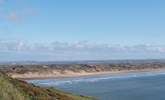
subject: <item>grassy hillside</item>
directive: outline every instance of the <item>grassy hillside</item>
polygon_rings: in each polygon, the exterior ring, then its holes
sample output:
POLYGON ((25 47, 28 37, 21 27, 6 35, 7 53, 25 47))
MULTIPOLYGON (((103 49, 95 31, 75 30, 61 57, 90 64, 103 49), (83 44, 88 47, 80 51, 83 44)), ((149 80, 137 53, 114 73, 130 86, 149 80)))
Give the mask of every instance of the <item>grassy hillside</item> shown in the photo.
POLYGON ((0 100, 93 100, 92 98, 81 96, 79 96, 67 93, 61 91, 53 88, 43 88, 35 86, 31 84, 27 84, 26 82, 11 78, 4 74, 5 73, 0 72, 0 100))

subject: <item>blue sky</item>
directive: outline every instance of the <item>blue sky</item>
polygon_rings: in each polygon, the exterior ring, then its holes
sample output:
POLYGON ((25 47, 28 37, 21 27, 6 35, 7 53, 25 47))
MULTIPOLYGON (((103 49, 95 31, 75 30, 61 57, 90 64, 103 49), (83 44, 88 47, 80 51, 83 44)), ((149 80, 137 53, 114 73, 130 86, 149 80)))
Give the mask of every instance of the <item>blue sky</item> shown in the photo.
POLYGON ((4 56, 0 60, 0 61, 21 60, 86 60, 91 59, 95 60, 100 59, 143 59, 156 58, 154 59, 164 58, 165 48, 165 28, 164 30, 165 22, 165 0, 48 0, 0 0, 0 56, 4 56))

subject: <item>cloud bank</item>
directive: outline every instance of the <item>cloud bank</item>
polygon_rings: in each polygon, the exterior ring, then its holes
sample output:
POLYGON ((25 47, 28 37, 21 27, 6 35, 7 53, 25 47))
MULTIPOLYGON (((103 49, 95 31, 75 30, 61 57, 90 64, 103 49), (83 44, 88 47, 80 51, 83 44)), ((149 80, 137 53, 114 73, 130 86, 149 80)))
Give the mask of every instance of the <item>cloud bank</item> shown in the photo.
POLYGON ((165 53, 165 45, 155 45, 143 44, 128 46, 117 45, 103 44, 91 43, 86 41, 82 41, 73 43, 60 42, 56 41, 51 43, 46 44, 40 43, 30 43, 26 41, 10 40, 0 40, 0 51, 19 51, 17 52, 24 51, 37 51, 50 52, 54 52, 59 50, 62 51, 68 51, 72 50, 82 51, 92 51, 92 52, 96 50, 97 51, 102 50, 100 51, 105 51, 120 52, 138 52, 155 53, 165 53))
MULTIPOLYGON (((1 39, 0 44, 0 55, 2 55, 4 59, 28 60, 42 60, 46 61, 53 60, 98 60, 117 59, 134 59, 156 58, 160 58, 165 56, 165 45, 145 45, 147 44, 140 45, 126 46, 116 45, 104 44, 100 44, 92 43, 84 41, 74 43, 54 42, 48 44, 36 43, 31 43, 23 41, 2 41, 1 39)), ((0 60, 3 60, 2 57, 0 60)))

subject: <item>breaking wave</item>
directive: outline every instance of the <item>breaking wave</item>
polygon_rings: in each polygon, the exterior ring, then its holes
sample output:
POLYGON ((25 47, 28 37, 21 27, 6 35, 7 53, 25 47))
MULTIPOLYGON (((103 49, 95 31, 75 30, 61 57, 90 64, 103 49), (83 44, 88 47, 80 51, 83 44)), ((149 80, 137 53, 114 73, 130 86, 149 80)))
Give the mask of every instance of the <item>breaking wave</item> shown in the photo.
POLYGON ((57 86, 61 85, 72 84, 76 84, 82 82, 90 83, 95 82, 101 81, 102 80, 117 79, 125 79, 132 78, 145 77, 154 76, 161 75, 165 75, 165 72, 156 72, 158 73, 154 72, 155 73, 148 72, 144 72, 142 73, 130 73, 122 75, 104 75, 89 77, 91 76, 87 77, 72 78, 60 79, 55 79, 39 80, 29 80, 26 82, 32 83, 36 85, 42 86, 45 87, 57 86))

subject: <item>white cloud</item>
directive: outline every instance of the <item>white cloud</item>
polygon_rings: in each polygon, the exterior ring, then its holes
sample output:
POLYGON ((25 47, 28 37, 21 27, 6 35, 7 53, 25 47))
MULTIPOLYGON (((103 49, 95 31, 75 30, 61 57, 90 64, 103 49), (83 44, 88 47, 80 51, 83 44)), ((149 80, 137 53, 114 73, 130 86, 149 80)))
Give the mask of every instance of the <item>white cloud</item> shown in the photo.
MULTIPOLYGON (((38 43, 34 43, 32 44, 26 41, 5 41, 1 40, 0 43, 0 55, 2 55, 7 58, 10 57, 12 61, 15 58, 13 57, 17 57, 17 59, 21 59, 37 60, 83 60, 92 59, 96 60, 99 59, 103 60, 108 59, 123 59, 142 58, 160 58, 165 56, 165 45, 141 45, 127 46, 117 45, 101 44, 91 43, 84 41, 73 43, 54 42, 47 44, 38 43), (4 51, 9 53, 5 53, 6 56, 4 56, 4 51)), ((1 57, 0 61, 2 59, 1 57)))
POLYGON ((141 45, 125 46, 118 45, 100 44, 86 42, 82 41, 74 43, 70 43, 58 42, 53 42, 48 44, 36 43, 31 44, 27 42, 23 41, 16 41, 18 40, 10 41, 11 40, 7 41, 1 40, 0 43, 0 50, 4 50, 19 51, 42 51, 53 52, 58 50, 65 51, 75 51, 80 52, 78 51, 85 52, 91 52, 91 53, 95 51, 100 52, 100 51, 113 52, 143 52, 150 53, 148 52, 157 53, 165 53, 165 45, 144 45, 146 44, 141 45))
POLYGON ((0 19, 4 21, 11 22, 16 22, 25 20, 30 17, 32 16, 36 16, 38 13, 35 9, 34 11, 34 7, 32 7, 28 4, 24 7, 22 7, 22 3, 23 4, 27 2, 22 2, 25 0, 16 0, 10 1, 10 0, 8 1, 4 0, 0 0, 0 6, 1 7, 0 10, 0 19), (12 6, 10 7, 2 6, 1 5, 3 5, 5 2, 7 6, 10 2, 12 6), (21 9, 16 9, 19 7, 21 9))
POLYGON ((0 51, 26 51, 30 50, 30 45, 27 45, 29 44, 22 41, 14 41, 16 40, 12 41, 7 41, 1 40, 0 43, 0 51))
POLYGON ((19 15, 15 12, 11 12, 10 14, 6 16, 6 19, 12 21, 18 21, 20 19, 19 15))

